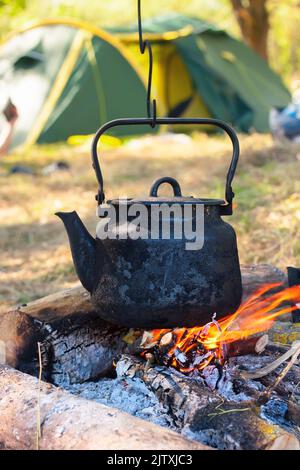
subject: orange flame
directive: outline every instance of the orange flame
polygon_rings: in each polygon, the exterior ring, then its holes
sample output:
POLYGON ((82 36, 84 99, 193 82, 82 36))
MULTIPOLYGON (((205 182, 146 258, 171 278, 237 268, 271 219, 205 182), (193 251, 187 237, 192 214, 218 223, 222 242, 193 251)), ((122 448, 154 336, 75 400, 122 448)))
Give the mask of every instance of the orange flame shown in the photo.
POLYGON ((272 325, 277 318, 298 308, 296 304, 300 304, 300 286, 296 286, 284 289, 278 292, 274 293, 273 289, 281 286, 279 283, 266 285, 260 288, 241 305, 235 313, 216 322, 215 320, 203 327, 152 330, 153 341, 159 343, 160 339, 167 333, 172 331, 173 337, 173 341, 166 354, 170 365, 185 373, 189 373, 194 370, 200 370, 204 368, 215 359, 222 361, 224 359, 223 354, 223 346, 229 343, 244 339, 258 333, 267 331, 272 325), (192 359, 185 361, 188 356, 192 356, 192 359), (186 368, 185 362, 190 362, 186 368))

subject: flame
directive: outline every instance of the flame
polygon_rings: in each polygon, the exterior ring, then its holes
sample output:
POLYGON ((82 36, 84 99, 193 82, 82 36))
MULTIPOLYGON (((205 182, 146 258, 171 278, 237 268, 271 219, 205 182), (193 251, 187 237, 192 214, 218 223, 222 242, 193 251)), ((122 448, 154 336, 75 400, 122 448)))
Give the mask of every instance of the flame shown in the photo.
POLYGON ((226 344, 240 340, 268 330, 277 318, 298 308, 296 304, 300 304, 300 285, 284 289, 274 293, 274 289, 283 286, 279 283, 262 286, 240 306, 235 313, 218 321, 213 318, 211 322, 203 327, 152 330, 151 332, 154 343, 158 343, 165 334, 171 331, 174 339, 168 350, 164 354, 163 362, 174 367, 184 373, 190 373, 194 370, 202 370, 214 360, 223 363, 226 357, 226 344))

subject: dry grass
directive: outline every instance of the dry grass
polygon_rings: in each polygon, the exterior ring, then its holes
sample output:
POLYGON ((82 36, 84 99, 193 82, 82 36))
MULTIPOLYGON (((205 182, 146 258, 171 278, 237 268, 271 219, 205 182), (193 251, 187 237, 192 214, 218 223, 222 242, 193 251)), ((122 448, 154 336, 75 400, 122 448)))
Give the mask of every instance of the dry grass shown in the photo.
MULTIPOLYGON (((96 224, 94 195, 96 191, 96 181, 91 166, 88 148, 76 148, 63 145, 36 147, 27 153, 8 156, 1 162, 0 213, 1 220, 0 235, 0 310, 12 304, 23 303, 77 283, 73 269, 67 240, 62 224, 53 214, 58 210, 77 210, 93 234, 96 224), (9 167, 15 164, 29 165, 38 171, 47 164, 59 159, 67 161, 71 166, 71 171, 55 173, 50 176, 4 175, 9 167)), ((235 215, 230 219, 238 234, 240 257, 243 263, 271 263, 284 269, 288 265, 300 265, 300 148, 290 144, 274 144, 269 136, 254 135, 241 137, 242 151, 241 160, 234 186, 236 197, 235 215)), ((117 149, 103 152, 103 167, 107 197, 123 195, 134 196, 147 194, 154 179, 167 174, 178 178, 185 194, 219 197, 223 195, 225 176, 229 158, 230 146, 225 138, 195 134, 189 144, 181 144, 159 138, 150 141, 144 138, 138 146, 126 145, 117 149)))

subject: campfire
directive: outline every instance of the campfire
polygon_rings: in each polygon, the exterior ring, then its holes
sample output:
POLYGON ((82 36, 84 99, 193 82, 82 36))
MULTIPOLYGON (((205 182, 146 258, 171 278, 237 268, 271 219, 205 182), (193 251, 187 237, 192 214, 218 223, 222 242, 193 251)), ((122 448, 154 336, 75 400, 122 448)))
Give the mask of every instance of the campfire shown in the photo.
MULTIPOLYGON (((173 328, 147 331, 110 324, 101 319, 91 303, 88 293, 81 287, 61 292, 8 312, 0 320, 0 342, 6 346, 3 359, 15 369, 0 368, 0 410, 12 419, 3 429, 2 438, 7 448, 17 446, 36 448, 36 415, 41 417, 41 448, 49 448, 49 441, 54 448, 68 447, 72 433, 76 431, 78 448, 83 444, 92 419, 101 425, 118 413, 125 426, 109 424, 105 431, 109 441, 115 438, 113 430, 118 429, 117 442, 123 448, 128 448, 129 439, 137 439, 137 446, 161 443, 161 433, 168 436, 168 446, 208 446, 218 449, 300 449, 300 366, 300 327, 291 315, 300 303, 300 285, 287 288, 288 279, 282 272, 271 266, 242 266, 244 300, 239 309, 226 318, 219 319, 214 314, 207 325, 196 328, 173 328), (58 393, 70 418, 51 411, 57 409, 58 393), (37 389, 41 386, 39 414, 27 404, 37 403, 37 389), (41 384, 21 373, 17 369, 42 378, 41 384), (30 443, 23 431, 29 421, 31 422, 30 443), (74 405, 80 410, 80 426, 74 427, 76 420, 74 405), (23 440, 16 443, 12 430, 16 429, 23 440), (154 423, 156 431, 148 433, 149 422, 154 423), (51 425, 51 416, 55 417, 55 433, 51 425)), ((92 434, 103 444, 103 431, 96 432, 92 434)))
POLYGON ((206 367, 210 364, 223 366, 228 358, 238 355, 243 355, 251 353, 261 353, 266 347, 268 340, 266 335, 258 335, 269 329, 278 317, 297 309, 297 305, 300 301, 300 286, 290 287, 274 293, 274 289, 279 289, 280 283, 266 285, 260 288, 243 303, 235 313, 219 321, 216 320, 216 314, 213 315, 211 322, 202 327, 169 329, 161 329, 145 332, 140 345, 142 349, 141 355, 150 363, 156 363, 172 367, 189 376, 196 376, 206 367))

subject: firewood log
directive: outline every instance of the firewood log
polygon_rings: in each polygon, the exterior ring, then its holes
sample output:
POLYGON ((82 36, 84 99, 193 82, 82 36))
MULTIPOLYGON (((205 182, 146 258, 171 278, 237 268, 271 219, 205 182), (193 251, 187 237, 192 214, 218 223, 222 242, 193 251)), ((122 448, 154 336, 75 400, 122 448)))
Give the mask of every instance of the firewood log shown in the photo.
POLYGON ((300 444, 298 439, 294 436, 293 436, 286 434, 284 434, 278 437, 266 447, 266 450, 300 450, 300 444))
POLYGON ((112 369, 114 358, 127 349, 127 343, 121 339, 129 330, 111 325, 101 319, 93 309, 89 299, 89 295, 81 286, 49 296, 8 312, 0 316, 0 344, 4 345, 1 362, 37 376, 37 343, 40 342, 43 355, 43 378, 55 384, 78 383, 107 374, 112 369))
POLYGON ((37 379, 5 366, 0 366, 0 448, 16 450, 121 450, 210 450, 207 446, 186 439, 174 432, 112 408, 91 401, 76 397, 60 389, 43 382, 39 383, 37 379), (40 438, 37 437, 37 427, 38 405, 40 418, 40 438))
POLYGON ((241 356, 249 354, 261 354, 265 349, 268 343, 269 339, 268 334, 264 334, 259 336, 247 338, 230 343, 226 345, 226 349, 227 357, 232 357, 241 356))
POLYGON ((159 346, 160 348, 164 348, 170 346, 172 342, 173 338, 172 332, 168 332, 160 339, 159 346))
POLYGON ((244 299, 255 293, 256 290, 263 286, 267 284, 282 283, 286 288, 288 285, 287 276, 282 271, 277 268, 270 265, 264 264, 259 265, 242 265, 241 268, 243 288, 243 299, 244 299))

